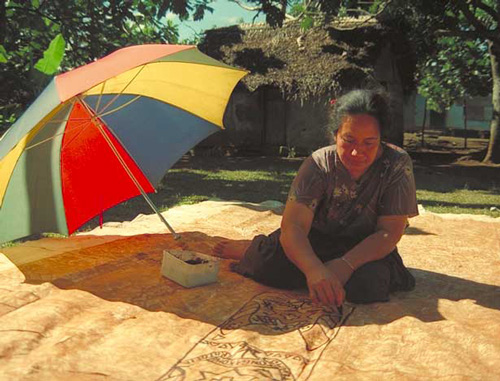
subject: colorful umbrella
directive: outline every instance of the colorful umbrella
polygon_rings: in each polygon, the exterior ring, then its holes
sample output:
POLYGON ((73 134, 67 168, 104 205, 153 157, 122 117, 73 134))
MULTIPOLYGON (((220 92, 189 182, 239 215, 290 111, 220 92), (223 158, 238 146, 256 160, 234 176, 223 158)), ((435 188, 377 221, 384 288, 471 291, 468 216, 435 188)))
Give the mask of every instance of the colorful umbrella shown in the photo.
POLYGON ((201 53, 193 46, 169 45, 140 45, 121 49, 99 60, 55 77, 38 98, 0 140, 0 243, 42 232, 57 232, 69 235, 89 220, 121 202, 142 194, 155 209, 147 196, 157 186, 168 169, 187 151, 207 136, 223 128, 222 119, 229 98, 236 84, 247 73, 221 63, 201 53))

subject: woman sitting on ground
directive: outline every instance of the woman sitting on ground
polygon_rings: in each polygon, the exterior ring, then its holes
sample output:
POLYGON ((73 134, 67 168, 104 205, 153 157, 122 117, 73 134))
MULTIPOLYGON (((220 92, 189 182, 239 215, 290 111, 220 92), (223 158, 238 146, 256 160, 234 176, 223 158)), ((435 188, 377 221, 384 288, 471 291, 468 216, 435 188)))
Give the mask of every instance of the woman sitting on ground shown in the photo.
POLYGON ((379 92, 370 90, 354 90, 339 98, 334 105, 333 122, 335 145, 325 147, 316 151, 303 162, 292 184, 281 222, 281 228, 267 236, 260 235, 243 245, 227 243, 218 248, 220 256, 241 260, 233 267, 235 271, 269 286, 292 289, 308 287, 311 298, 318 303, 341 305, 345 300, 356 303, 366 303, 388 301, 390 292, 412 290, 415 284, 414 278, 404 265, 396 247, 407 225, 407 218, 418 215, 415 185, 411 159, 405 151, 393 145, 381 141, 381 136, 388 127, 389 115, 389 105, 386 96, 379 92))

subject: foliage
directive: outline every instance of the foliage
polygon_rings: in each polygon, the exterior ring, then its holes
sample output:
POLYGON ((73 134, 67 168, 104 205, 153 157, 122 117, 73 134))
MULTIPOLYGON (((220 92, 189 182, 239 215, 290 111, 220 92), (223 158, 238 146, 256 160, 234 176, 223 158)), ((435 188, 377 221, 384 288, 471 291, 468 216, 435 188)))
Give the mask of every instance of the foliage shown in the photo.
POLYGON ((260 13, 263 12, 266 16, 266 22, 273 27, 281 26, 285 20, 300 20, 302 28, 306 30, 319 22, 323 22, 325 18, 335 17, 365 15, 375 15, 383 9, 387 0, 359 1, 361 0, 257 0, 229 0, 238 4, 243 8, 260 13))
POLYGON ((257 12, 256 16, 263 12, 266 16, 266 21, 270 26, 277 27, 281 27, 284 21, 287 19, 301 20, 303 27, 307 28, 314 25, 314 18, 317 16, 332 15, 337 15, 339 11, 340 7, 349 3, 357 2, 357 0, 266 0, 229 0, 239 5, 243 8, 248 10, 257 12))
POLYGON ((297 153, 295 147, 285 146, 280 146, 279 149, 279 155, 283 157, 283 156, 291 159, 297 157, 297 153))
POLYGON ((460 100, 466 96, 487 96, 491 91, 491 70, 488 51, 485 43, 479 40, 471 41, 465 40, 455 37, 442 37, 437 40, 438 52, 418 65, 418 92, 427 99, 429 109, 440 112, 450 108, 455 101, 460 100))
POLYGON ((167 12, 174 12, 183 20, 191 16, 196 20, 202 19, 205 11, 214 11, 208 6, 213 0, 114 0, 110 1, 88 0, 9 0, 0 2, 0 57, 2 90, 0 94, 0 134, 26 107, 48 83, 50 76, 90 62, 124 46, 146 43, 178 43, 178 29, 166 16, 167 12))
POLYGON ((45 74, 50 75, 54 74, 58 69, 62 61, 64 55, 65 45, 65 41, 61 34, 58 34, 50 43, 48 49, 43 53, 43 57, 35 65, 35 69, 45 74))
POLYGON ((1 44, 0 46, 0 63, 6 63, 7 61, 8 56, 6 51, 4 47, 1 44))

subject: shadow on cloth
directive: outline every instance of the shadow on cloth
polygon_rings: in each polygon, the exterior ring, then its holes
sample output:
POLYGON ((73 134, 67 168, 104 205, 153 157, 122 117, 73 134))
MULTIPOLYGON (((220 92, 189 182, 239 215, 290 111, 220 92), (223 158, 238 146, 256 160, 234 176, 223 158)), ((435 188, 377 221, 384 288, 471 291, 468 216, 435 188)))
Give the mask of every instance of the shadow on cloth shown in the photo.
POLYGON ((406 235, 437 235, 434 233, 428 232, 424 230, 410 226, 411 227, 407 227, 404 233, 406 235))
MULTIPOLYGON (((26 278, 24 283, 35 284, 50 282, 61 289, 72 289, 85 291, 105 300, 132 304, 147 310, 173 313, 181 317, 203 321, 216 325, 233 315, 243 304, 260 294, 271 292, 276 295, 295 295, 298 299, 297 309, 305 311, 312 308, 305 290, 286 292, 261 285, 229 270, 230 260, 222 260, 218 283, 187 289, 161 276, 160 271, 163 249, 187 249, 213 255, 215 244, 229 239, 223 237, 206 235, 200 232, 183 232, 181 240, 176 241, 170 234, 144 234, 81 249, 68 251, 57 255, 17 266, 26 278)), ((423 322, 445 320, 438 308, 438 300, 445 299, 452 301, 472 300, 477 304, 490 309, 500 310, 500 287, 481 283, 420 269, 410 269, 417 281, 416 289, 410 292, 394 294, 388 303, 379 303, 360 307, 354 314, 363 313, 363 319, 349 319, 345 325, 384 325, 406 316, 414 317, 423 322)), ((279 296, 275 305, 280 308, 287 303, 279 296)), ((262 302, 265 307, 275 308, 266 302, 262 302)), ((315 306, 320 310, 328 307, 315 306)))
MULTIPOLYGON (((364 306, 363 319, 350 319, 346 325, 357 326, 374 324, 379 325, 387 324, 404 317, 414 317, 423 322, 435 322, 447 319, 439 312, 439 300, 447 300, 455 302, 462 301, 469 301, 486 308, 500 311, 500 287, 476 282, 452 276, 420 269, 411 268, 409 269, 416 279, 416 288, 412 291, 392 294, 389 302, 364 306)), ((359 308, 358 313, 363 312, 359 308)))

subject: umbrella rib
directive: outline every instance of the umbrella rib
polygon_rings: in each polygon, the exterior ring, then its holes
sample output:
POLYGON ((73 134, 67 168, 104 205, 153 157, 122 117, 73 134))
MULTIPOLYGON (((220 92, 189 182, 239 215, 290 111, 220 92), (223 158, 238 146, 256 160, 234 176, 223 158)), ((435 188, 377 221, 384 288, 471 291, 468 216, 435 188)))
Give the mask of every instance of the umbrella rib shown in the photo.
POLYGON ((88 120, 88 118, 76 118, 72 117, 74 118, 57 119, 53 119, 49 122, 46 124, 51 123, 58 123, 67 122, 71 120, 74 121, 88 120))
MULTIPOLYGON (((91 120, 87 118, 69 118, 67 119, 55 120, 51 120, 50 124, 56 122, 58 123, 67 122, 70 120, 75 121, 85 121, 89 122, 84 126, 80 125, 77 127, 82 129, 81 133, 89 125, 91 120)), ((142 96, 136 96, 136 97, 122 105, 103 114, 95 115, 98 117, 102 117, 118 111, 134 102, 142 96)), ((62 132, 44 140, 30 146, 25 149, 30 149, 64 134, 64 132, 62 132)), ((65 144, 66 145, 70 144, 74 139, 78 137, 78 134, 65 144)))
POLYGON ((25 147, 24 151, 25 150, 26 151, 36 147, 48 141, 52 140, 61 135, 65 133, 59 133, 61 134, 56 134, 51 137, 48 138, 41 141, 30 146, 25 147))
MULTIPOLYGON (((85 124, 81 124, 77 126, 74 127, 79 129, 76 135, 72 137, 69 141, 65 142, 64 141, 64 146, 61 146, 61 152, 63 148, 66 147, 74 141, 86 128, 92 124, 92 120, 90 119, 83 119, 87 121, 86 122, 85 124)), ((68 128, 66 128, 66 133, 68 130, 68 128)))
POLYGON ((99 108, 103 93, 106 81, 101 84, 101 88, 98 100, 97 100, 95 108, 97 113, 99 108))
MULTIPOLYGON (((52 119, 45 122, 44 122, 42 126, 37 133, 37 135, 39 134, 41 130, 47 126, 48 124, 68 122, 70 120, 85 120, 84 118, 80 118, 74 119, 70 118, 67 118, 63 119, 52 119)), ((54 139, 62 135, 66 132, 62 132, 54 135, 50 137, 33 144, 24 148, 24 150, 28 150, 42 144, 54 139)), ((75 101, 74 99, 73 99, 68 102, 74 105, 75 101)), ((30 140, 32 141, 35 137, 36 135, 30 140)))
POLYGON ((122 105, 119 106, 104 113, 98 114, 96 112, 96 116, 98 117, 102 117, 113 113, 118 111, 134 102, 140 98, 142 97, 139 95, 127 102, 122 105))
MULTIPOLYGON (((127 88, 137 77, 147 65, 143 65, 139 70, 130 80, 120 92, 115 95, 112 99, 105 104, 100 112, 102 113, 113 104, 120 95, 122 95, 127 88)), ((104 88, 104 83, 103 86, 104 88)))
MULTIPOLYGON (((47 125, 52 123, 54 121, 50 119, 45 121, 44 121, 38 129, 38 131, 33 135, 29 141, 30 142, 34 140, 47 125)), ((23 150, 27 150, 47 141, 51 140, 60 135, 56 133, 56 135, 46 139, 38 143, 36 143, 31 146, 25 146, 23 150)), ((67 103, 74 103, 73 99, 67 103)), ((36 125, 31 129, 33 130, 36 126, 36 125)), ((58 110, 59 113, 62 110, 58 110)))
MULTIPOLYGON (((37 147, 37 146, 47 142, 56 138, 62 135, 64 135, 68 128, 66 128, 63 132, 56 134, 48 138, 38 142, 32 145, 25 147, 25 150, 28 150, 37 147)), ((84 118, 79 118, 75 119, 71 119, 72 120, 86 120, 87 122, 82 128, 82 124, 76 127, 83 129, 79 133, 83 132, 84 129, 90 125, 90 119, 84 118)), ((64 145, 66 145, 70 143, 79 135, 77 135, 74 137, 68 142, 64 145)), ((62 120, 59 122, 65 122, 69 121, 70 119, 65 119, 67 120, 62 120)), ((61 149, 63 148, 62 146, 61 149)))

